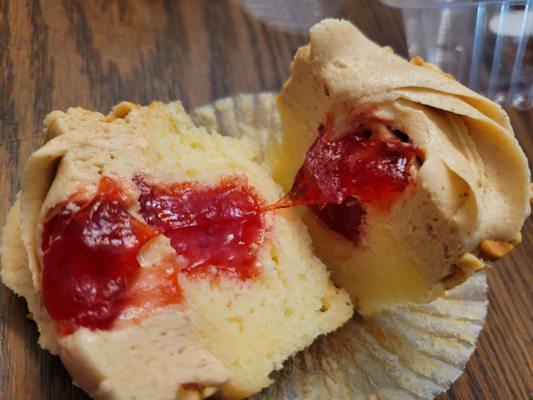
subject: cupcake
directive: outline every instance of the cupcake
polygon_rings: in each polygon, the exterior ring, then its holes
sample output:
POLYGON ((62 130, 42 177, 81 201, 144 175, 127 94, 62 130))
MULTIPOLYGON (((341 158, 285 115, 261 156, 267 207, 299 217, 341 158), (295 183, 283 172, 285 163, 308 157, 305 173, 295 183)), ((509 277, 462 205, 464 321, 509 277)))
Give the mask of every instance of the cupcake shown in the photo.
POLYGON ((308 227, 318 254, 326 263, 336 284, 347 289, 360 314, 370 314, 403 304, 428 302, 462 282, 486 265, 485 261, 499 259, 520 241, 520 229, 530 210, 530 173, 526 158, 515 137, 507 115, 498 105, 463 86, 452 77, 420 58, 407 61, 370 41, 348 21, 327 19, 310 29, 310 43, 297 51, 289 78, 277 98, 282 127, 282 134, 269 142, 263 151, 276 179, 289 193, 280 206, 303 205, 301 213, 308 227))
POLYGON ((306 347, 318 336, 340 327, 353 314, 348 294, 333 285, 323 264, 313 255, 304 224, 290 211, 268 208, 282 193, 264 168, 254 161, 254 148, 244 139, 226 138, 194 125, 178 102, 166 104, 154 102, 147 107, 121 102, 107 116, 79 108, 53 112, 45 119, 46 144, 31 155, 27 163, 21 191, 4 227, 0 252, 2 264, 1 277, 5 284, 25 299, 40 332, 40 346, 54 354, 58 354, 77 385, 97 399, 135 399, 205 398, 217 392, 228 398, 243 398, 272 383, 268 375, 292 354, 306 347))

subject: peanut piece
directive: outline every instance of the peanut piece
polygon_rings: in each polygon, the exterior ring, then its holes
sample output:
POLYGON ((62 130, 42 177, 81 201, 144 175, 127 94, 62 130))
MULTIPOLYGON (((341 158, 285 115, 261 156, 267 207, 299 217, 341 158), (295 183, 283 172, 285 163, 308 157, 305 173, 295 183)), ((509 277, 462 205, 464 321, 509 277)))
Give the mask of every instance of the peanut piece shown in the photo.
POLYGON ((480 245, 481 249, 481 258, 491 261, 495 261, 499 259, 512 250, 514 246, 513 242, 509 242, 501 240, 483 240, 480 245))

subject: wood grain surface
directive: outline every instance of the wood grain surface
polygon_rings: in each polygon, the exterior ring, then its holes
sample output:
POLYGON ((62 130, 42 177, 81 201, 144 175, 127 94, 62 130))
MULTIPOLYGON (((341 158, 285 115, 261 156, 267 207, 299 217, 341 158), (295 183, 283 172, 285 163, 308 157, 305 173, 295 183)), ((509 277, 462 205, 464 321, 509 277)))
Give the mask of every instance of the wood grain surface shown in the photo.
MULTIPOLYGON (((258 21, 241 10, 236 1, 210 0, 159 1, 153 0, 126 1, 22 0, 0 0, 0 223, 2 223, 18 189, 24 163, 31 152, 44 143, 40 131, 43 118, 49 111, 77 105, 104 112, 123 99, 145 104, 154 98, 166 101, 180 98, 189 109, 223 96, 278 89, 288 75, 290 62, 297 47, 306 42, 306 36, 281 32, 258 21)), ((523 231, 523 243, 489 272, 490 296, 489 314, 476 351, 463 375, 447 393, 440 395, 437 399, 531 399, 533 395, 532 353, 533 319, 531 295, 533 242, 533 223, 530 218, 523 231)), ((38 349, 36 325, 26 318, 26 303, 1 285, 0 290, 0 399, 87 399, 87 395, 74 387, 58 358, 38 349)), ((371 38, 381 44, 390 44, 399 54, 406 55, 401 16, 398 12, 387 8, 374 1, 348 0, 336 15, 351 19, 371 38)), ((533 156, 532 112, 509 111, 518 137, 528 156, 533 156)))

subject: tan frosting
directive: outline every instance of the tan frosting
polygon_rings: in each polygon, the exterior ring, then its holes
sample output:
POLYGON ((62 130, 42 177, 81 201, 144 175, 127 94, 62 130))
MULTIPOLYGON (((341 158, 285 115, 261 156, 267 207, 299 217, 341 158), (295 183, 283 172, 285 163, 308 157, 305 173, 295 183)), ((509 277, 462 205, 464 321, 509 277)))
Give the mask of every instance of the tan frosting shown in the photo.
MULTIPOLYGON (((271 144, 270 152, 280 154, 270 159, 274 176, 288 190, 309 146, 316 139, 318 127, 325 122, 326 113, 333 112, 337 124, 344 125, 363 117, 402 131, 424 152, 424 162, 415 177, 415 190, 408 190, 382 223, 389 226, 395 239, 388 245, 406 248, 406 257, 398 261, 398 269, 410 263, 415 265, 433 285, 454 273, 459 256, 467 252, 479 254, 479 243, 485 239, 512 241, 530 212, 529 189, 530 174, 526 158, 515 137, 507 115, 498 105, 465 87, 448 75, 419 58, 411 63, 370 41, 348 21, 327 19, 310 29, 310 43, 298 50, 292 65, 291 75, 277 99, 282 121, 283 138, 271 144)), ((366 263, 366 255, 376 243, 363 243, 353 256, 339 250, 344 256, 319 252, 333 266, 333 275, 358 300, 357 288, 350 288, 350 263, 366 263)), ((321 227, 310 213, 304 213, 314 235, 314 244, 320 248, 318 240, 335 242, 343 239, 321 227)), ((412 298, 419 300, 428 299, 442 292, 442 288, 433 287, 412 298)), ((368 310, 382 308, 368 303, 368 310)))

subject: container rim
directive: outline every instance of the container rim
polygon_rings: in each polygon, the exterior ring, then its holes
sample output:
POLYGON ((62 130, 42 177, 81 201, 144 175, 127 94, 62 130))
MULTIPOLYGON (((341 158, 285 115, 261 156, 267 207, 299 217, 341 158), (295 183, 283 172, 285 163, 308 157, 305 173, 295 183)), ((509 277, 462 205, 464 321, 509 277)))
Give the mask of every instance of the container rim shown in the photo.
POLYGON ((382 3, 387 6, 398 9, 414 10, 454 8, 477 8, 478 6, 497 5, 525 5, 529 0, 479 0, 469 1, 439 0, 378 0, 382 3))

